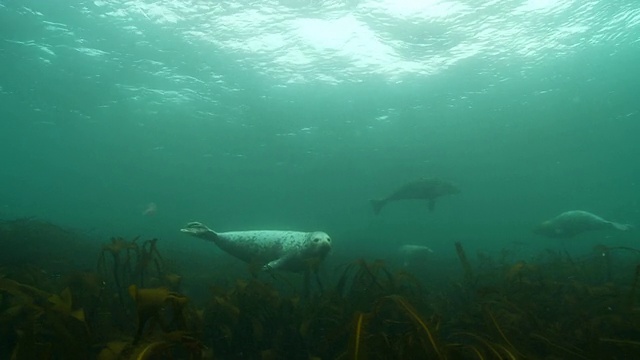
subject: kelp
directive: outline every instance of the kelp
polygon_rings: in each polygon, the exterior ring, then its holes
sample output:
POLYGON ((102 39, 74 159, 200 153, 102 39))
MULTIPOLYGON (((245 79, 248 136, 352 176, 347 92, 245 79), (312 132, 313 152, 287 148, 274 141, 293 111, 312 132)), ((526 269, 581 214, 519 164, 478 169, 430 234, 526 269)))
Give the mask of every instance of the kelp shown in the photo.
POLYGON ((167 288, 154 288, 140 289, 135 285, 130 285, 128 289, 130 295, 135 302, 136 306, 137 321, 136 332, 133 340, 133 344, 138 343, 143 336, 143 333, 148 324, 150 328, 147 332, 152 333, 155 325, 159 325, 163 332, 169 332, 172 327, 177 326, 178 330, 186 330, 186 323, 183 312, 185 307, 188 302, 188 298, 178 293, 169 291, 167 288), (162 313, 167 307, 171 307, 171 313, 168 319, 162 313))
POLYGON ((107 294, 114 294, 119 309, 114 308, 115 304, 111 302, 103 304, 102 310, 115 315, 117 323, 129 323, 128 320, 131 316, 130 311, 132 307, 131 299, 128 295, 128 290, 131 284, 141 288, 150 283, 157 286, 163 286, 169 289, 178 290, 181 283, 182 277, 174 272, 170 272, 165 269, 164 261, 157 248, 157 239, 152 239, 141 241, 139 237, 129 240, 119 237, 113 237, 109 243, 103 245, 102 249, 98 256, 97 273, 103 279, 107 294))
MULTIPOLYGON (((234 275, 222 265, 213 269, 204 282, 202 275, 179 271, 171 256, 160 255, 161 240, 113 238, 96 251, 98 267, 50 271, 51 261, 5 265, 0 271, 0 357, 10 359, 99 359, 103 360, 188 359, 497 359, 561 359, 640 358, 640 312, 637 305, 640 280, 640 252, 632 248, 599 246, 584 256, 572 256, 565 251, 549 250, 527 259, 520 259, 508 249, 493 256, 483 251, 475 258, 469 257, 460 241, 451 248, 452 262, 439 264, 434 273, 420 274, 394 269, 381 260, 360 259, 340 266, 321 280, 313 263, 301 282, 295 276, 276 272, 252 276, 250 271, 234 275), (194 300, 180 290, 209 287, 209 293, 194 300), (309 291, 315 276, 316 292, 309 291)), ((50 226, 29 220, 11 226, 34 239, 51 230, 57 237, 74 236, 50 226), (31 224, 40 228, 31 232, 23 229, 31 224)))
POLYGON ((611 256, 612 251, 628 251, 636 253, 633 249, 605 249, 599 248, 597 254, 580 258, 573 258, 562 252, 547 252, 532 261, 517 261, 494 272, 490 281, 479 288, 490 287, 494 291, 476 291, 474 297, 467 298, 467 317, 461 317, 448 323, 447 327, 452 331, 456 328, 476 329, 465 332, 477 339, 482 338, 482 346, 471 344, 483 356, 498 356, 502 347, 502 356, 520 358, 535 358, 554 357, 570 359, 580 359, 609 357, 608 352, 615 346, 626 347, 627 353, 631 347, 626 341, 608 341, 605 347, 603 335, 635 334, 640 335, 640 319, 637 313, 629 313, 629 301, 633 296, 636 276, 629 290, 622 284, 613 282, 616 272, 602 259, 611 256), (482 348, 491 350, 484 354, 482 348), (499 348, 492 344, 500 344, 499 348))
POLYGON ((245 280, 240 278, 232 289, 212 288, 212 298, 203 310, 204 336, 214 340, 210 346, 216 356, 222 358, 237 357, 239 353, 245 354, 249 358, 263 354, 272 354, 268 356, 284 356, 288 354, 305 354, 306 350, 300 334, 297 329, 296 324, 300 303, 300 297, 284 297, 271 285, 261 282, 254 278, 245 280))
MULTIPOLYGON (((49 293, 29 285, 20 283, 14 280, 3 278, 0 281, 0 291, 4 294, 2 307, 4 310, 0 318, 4 331, 11 329, 15 331, 15 344, 11 352, 11 358, 16 360, 23 359, 47 358, 54 353, 67 359, 86 359, 89 355, 88 341, 89 337, 89 331, 86 325, 84 311, 80 308, 74 307, 70 291, 67 287, 59 294, 49 293)), ((4 334, 10 336, 14 334, 4 334)))
POLYGON ((135 284, 139 286, 144 286, 145 276, 152 264, 157 276, 162 275, 162 259, 156 247, 157 239, 146 240, 142 244, 138 244, 139 236, 130 241, 128 241, 120 237, 113 237, 110 243, 104 245, 100 254, 98 261, 98 273, 102 275, 104 279, 109 279, 113 280, 113 287, 118 293, 120 299, 124 299, 124 289, 130 284, 135 284), (107 262, 110 254, 111 263, 107 262))
POLYGON ((422 287, 416 279, 403 271, 392 273, 382 261, 367 262, 362 259, 345 266, 337 281, 336 286, 307 305, 307 309, 303 323, 304 333, 309 338, 315 340, 309 345, 314 349, 313 353, 323 358, 346 358, 363 359, 375 356, 394 356, 398 351, 407 354, 420 354, 425 348, 437 354, 439 350, 438 346, 434 347, 435 337, 427 324, 411 302, 415 302, 423 306, 424 293, 422 287))
POLYGON ((463 245, 459 242, 455 242, 456 252, 462 266, 464 273, 464 278, 467 283, 473 282, 474 278, 473 270, 464 250, 463 245))
MULTIPOLYGON (((55 272, 36 266, 39 259, 32 251, 29 263, 5 263, 0 276, 0 357, 16 359, 90 359, 110 353, 118 359, 147 359, 188 354, 189 358, 202 358, 206 352, 201 340, 193 335, 201 330, 199 318, 188 306, 188 298, 177 292, 181 284, 182 276, 169 269, 157 248, 157 239, 130 241, 115 236, 99 253, 97 271, 77 271, 71 265, 64 274, 58 264, 46 259, 40 263, 44 266, 55 265, 55 272), (157 291, 163 294, 161 304, 152 300, 157 291), (148 347, 149 343, 162 344, 148 347), (118 347, 113 344, 126 344, 118 347)), ((53 250, 56 255, 65 245, 67 251, 83 237, 70 230, 63 229, 51 224, 33 219, 22 219, 10 222, 0 222, 0 233, 7 242, 22 239, 24 245, 38 246, 38 254, 53 250)))
POLYGON ((185 359, 194 360, 207 359, 211 358, 208 349, 202 345, 202 342, 180 331, 175 331, 158 336, 137 344, 133 344, 125 341, 114 341, 107 344, 95 357, 99 360, 141 360, 164 359, 185 359))

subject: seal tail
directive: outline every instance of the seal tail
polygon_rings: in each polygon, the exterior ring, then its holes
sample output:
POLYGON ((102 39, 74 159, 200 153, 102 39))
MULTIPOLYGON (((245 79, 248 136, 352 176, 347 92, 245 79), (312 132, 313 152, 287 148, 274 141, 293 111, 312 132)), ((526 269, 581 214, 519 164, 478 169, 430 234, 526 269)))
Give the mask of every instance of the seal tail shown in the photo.
POLYGON ((627 224, 623 224, 612 222, 611 221, 611 225, 616 229, 622 231, 629 231, 633 229, 634 227, 633 225, 627 224))
POLYGON ((375 200, 370 200, 371 206, 372 204, 373 211, 375 215, 378 215, 386 203, 386 200, 377 200, 373 199, 375 200))

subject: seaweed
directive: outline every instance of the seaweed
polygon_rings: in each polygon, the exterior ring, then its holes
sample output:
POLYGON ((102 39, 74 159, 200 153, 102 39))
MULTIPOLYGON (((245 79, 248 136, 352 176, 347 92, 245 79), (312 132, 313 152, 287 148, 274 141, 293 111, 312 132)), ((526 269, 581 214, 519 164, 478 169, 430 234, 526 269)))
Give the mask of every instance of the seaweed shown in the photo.
POLYGON ((16 330, 15 345, 11 352, 11 359, 26 359, 47 358, 47 354, 56 353, 62 355, 66 359, 87 359, 89 352, 88 344, 89 334, 83 310, 73 306, 70 290, 66 288, 59 294, 49 293, 29 285, 20 283, 12 279, 2 278, 0 282, 0 291, 8 296, 3 299, 5 310, 0 321, 3 325, 16 330))
MULTIPOLYGON (((640 356, 640 312, 636 306, 640 281, 640 251, 631 248, 597 246, 594 252, 578 256, 555 250, 544 251, 528 259, 520 259, 506 249, 493 256, 485 251, 470 259, 459 242, 452 245, 451 258, 456 261, 439 264, 435 274, 417 274, 392 268, 380 260, 358 259, 339 266, 320 283, 316 264, 311 263, 301 285, 279 271, 261 278, 239 271, 237 276, 223 265, 204 278, 199 274, 180 271, 170 256, 161 255, 162 241, 115 238, 95 250, 98 265, 92 271, 33 258, 29 263, 5 263, 0 271, 0 357, 16 359, 71 359, 136 360, 165 358, 182 359, 481 359, 563 359, 636 358, 640 356), (193 298, 192 288, 209 288, 207 295, 193 298), (310 292, 314 275, 318 291, 310 292)), ((61 240, 78 235, 32 219, 0 225, 0 230, 35 241, 49 231, 61 240)))
POLYGON ((467 258, 466 254, 462 245, 460 242, 455 242, 455 246, 457 255, 460 261, 463 268, 465 281, 470 284, 474 280, 474 275, 470 263, 467 258))

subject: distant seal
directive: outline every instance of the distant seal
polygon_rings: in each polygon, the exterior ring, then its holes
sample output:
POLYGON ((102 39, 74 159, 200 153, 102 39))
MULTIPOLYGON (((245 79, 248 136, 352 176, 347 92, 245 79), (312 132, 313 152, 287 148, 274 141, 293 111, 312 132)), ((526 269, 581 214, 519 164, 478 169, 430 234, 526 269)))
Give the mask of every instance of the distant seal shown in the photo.
POLYGON ((409 267, 413 265, 422 263, 426 262, 429 256, 433 253, 432 249, 426 246, 416 245, 404 245, 399 248, 397 252, 403 264, 403 267, 409 267))
POLYGON ((201 223, 197 222, 190 222, 180 231, 189 235, 213 242, 221 249, 231 255, 247 263, 255 263, 263 265, 262 270, 275 269, 292 272, 303 272, 308 270, 313 261, 322 262, 331 250, 331 238, 325 233, 320 231, 310 232, 284 231, 270 230, 223 232, 217 233, 201 223))
POLYGON ((534 228, 533 232, 540 235, 552 238, 570 238, 582 233, 591 231, 612 229, 622 231, 628 231, 632 229, 632 225, 618 223, 606 220, 598 216, 588 212, 579 210, 565 212, 549 220, 543 222, 534 228))
POLYGON ((428 206, 430 211, 433 211, 435 206, 435 201, 438 197, 460 193, 460 191, 456 186, 449 182, 434 178, 421 178, 421 179, 407 183, 396 190, 388 196, 382 199, 371 200, 371 204, 374 212, 376 215, 380 213, 381 209, 387 204, 394 201, 416 199, 428 201, 428 206))

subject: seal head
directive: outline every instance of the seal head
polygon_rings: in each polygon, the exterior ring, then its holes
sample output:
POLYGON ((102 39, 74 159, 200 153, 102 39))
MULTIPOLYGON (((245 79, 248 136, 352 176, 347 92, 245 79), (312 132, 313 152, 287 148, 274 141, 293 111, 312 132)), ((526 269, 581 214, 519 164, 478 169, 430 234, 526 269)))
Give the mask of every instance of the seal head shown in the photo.
POLYGON ((332 248, 331 245, 331 239, 327 233, 319 231, 309 233, 307 243, 302 246, 303 251, 309 255, 314 256, 322 257, 323 260, 330 252, 332 248))

